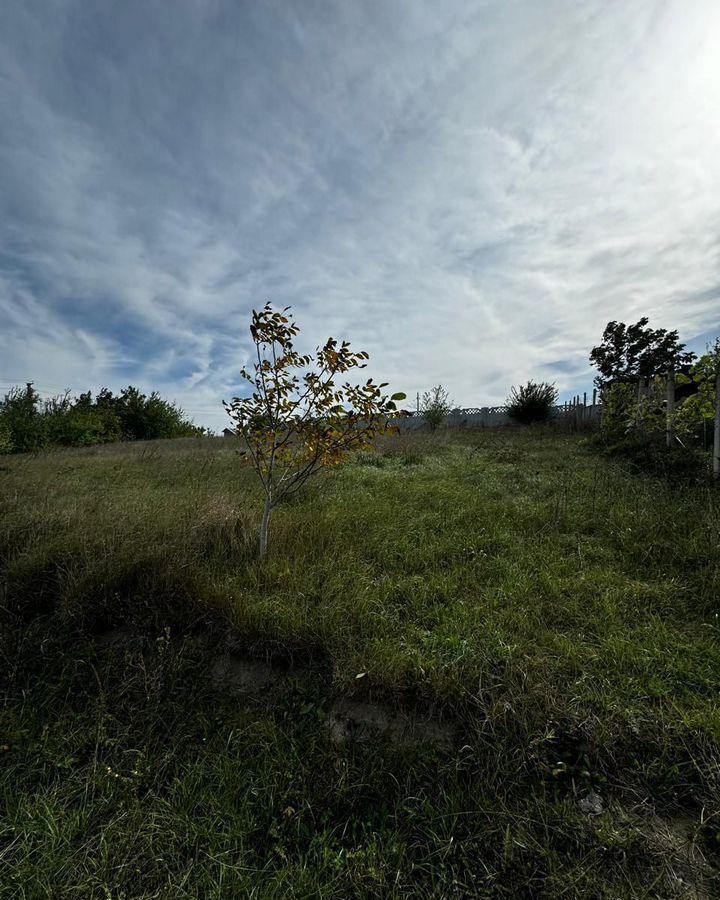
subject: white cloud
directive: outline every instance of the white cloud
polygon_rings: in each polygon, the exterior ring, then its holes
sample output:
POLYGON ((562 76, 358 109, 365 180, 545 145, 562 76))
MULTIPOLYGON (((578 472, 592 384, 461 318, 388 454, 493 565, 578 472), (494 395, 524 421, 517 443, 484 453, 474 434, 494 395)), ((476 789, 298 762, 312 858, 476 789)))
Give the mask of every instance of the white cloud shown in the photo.
POLYGON ((171 17, 139 1, 97 7, 70 1, 11 3, 0 14, 0 309, 7 327, 0 331, 1 379, 12 376, 80 389, 133 382, 176 398, 201 422, 222 426, 221 398, 232 395, 247 348, 249 310, 267 300, 292 305, 311 346, 333 333, 371 352, 373 373, 410 394, 441 381, 460 403, 501 402, 511 384, 530 377, 555 377, 563 390, 583 389, 591 380, 586 357, 606 321, 650 315, 654 324, 679 328, 684 339, 720 326, 717 198, 720 194, 720 7, 712 0, 629 0, 625 3, 517 0, 513 2, 247 4, 178 2, 171 17))

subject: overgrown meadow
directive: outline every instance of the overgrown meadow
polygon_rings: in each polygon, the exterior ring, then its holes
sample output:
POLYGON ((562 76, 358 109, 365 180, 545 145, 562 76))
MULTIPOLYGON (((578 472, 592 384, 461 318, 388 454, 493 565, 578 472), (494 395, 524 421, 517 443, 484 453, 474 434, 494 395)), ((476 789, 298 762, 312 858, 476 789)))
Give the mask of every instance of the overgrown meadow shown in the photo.
POLYGON ((1 459, 2 697, 0 720, 0 897, 718 897, 720 838, 720 498, 714 487, 643 476, 595 452, 584 438, 545 428, 398 435, 317 478, 273 515, 268 557, 257 559, 262 499, 252 471, 243 467, 233 439, 196 439, 117 445, 1 459), (384 728, 350 726, 341 741, 328 723, 338 698, 432 722, 446 738, 402 740, 384 728), (282 672, 282 688, 237 693, 212 678, 216 660, 227 653, 282 672))

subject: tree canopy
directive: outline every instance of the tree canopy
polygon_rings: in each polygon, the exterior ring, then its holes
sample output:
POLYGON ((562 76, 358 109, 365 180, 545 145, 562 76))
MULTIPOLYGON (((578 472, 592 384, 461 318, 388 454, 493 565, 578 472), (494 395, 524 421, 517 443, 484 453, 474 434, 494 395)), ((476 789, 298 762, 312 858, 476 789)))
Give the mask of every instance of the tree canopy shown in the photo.
POLYGON ((632 325, 610 320, 606 326, 601 343, 592 349, 589 362, 600 371, 594 381, 600 389, 615 382, 632 382, 644 377, 651 377, 673 370, 680 370, 691 365, 695 358, 694 354, 686 350, 684 344, 680 342, 677 330, 655 329, 649 327, 649 319, 645 316, 632 325))
POLYGON ((185 418, 183 411, 173 403, 164 399, 156 392, 147 395, 131 385, 116 394, 104 387, 94 398, 89 390, 72 399, 68 393, 43 400, 30 382, 24 387, 12 388, 0 402, 0 452, 24 452, 40 450, 52 446, 85 446, 121 440, 146 440, 197 435, 204 431, 185 418))

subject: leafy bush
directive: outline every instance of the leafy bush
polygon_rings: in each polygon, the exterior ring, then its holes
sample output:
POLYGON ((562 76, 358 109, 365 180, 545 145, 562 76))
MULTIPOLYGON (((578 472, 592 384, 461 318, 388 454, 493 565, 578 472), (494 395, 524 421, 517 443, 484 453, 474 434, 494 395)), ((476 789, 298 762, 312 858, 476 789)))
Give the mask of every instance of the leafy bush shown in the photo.
POLYGON ((522 424, 528 424, 547 421, 552 417, 558 397, 558 392, 554 384, 544 382, 538 383, 531 381, 519 388, 512 387, 507 403, 507 414, 516 421, 522 424))
MULTIPOLYGON (((657 376, 640 391, 637 383, 615 383, 604 391, 601 443, 618 451, 625 445, 631 457, 637 457, 637 447, 652 440, 664 448, 668 416, 666 398, 667 384, 665 376, 657 376)), ((676 386, 687 385, 686 397, 677 399, 671 418, 672 431, 675 437, 675 449, 687 455, 691 469, 695 464, 689 459, 695 452, 707 450, 712 431, 712 425, 715 413, 715 386, 720 358, 720 350, 717 344, 691 367, 689 374, 675 373, 676 386)))
POLYGON ((448 392, 440 384, 423 394, 420 405, 422 416, 431 431, 435 431, 444 423, 452 405, 448 392))
POLYGON ((12 388, 0 402, 0 453, 27 452, 36 451, 48 446, 87 446, 119 440, 145 440, 199 435, 203 431, 186 419, 182 410, 173 403, 162 399, 155 391, 148 397, 131 385, 116 395, 104 388, 94 399, 89 391, 72 400, 68 393, 42 401, 30 382, 23 388, 12 388))
POLYGON ((123 390, 116 400, 115 410, 119 419, 123 436, 129 440, 144 440, 193 436, 198 434, 198 428, 185 420, 183 411, 173 403, 162 399, 156 391, 147 396, 131 386, 123 390))
POLYGON ((0 455, 13 453, 14 449, 11 432, 8 426, 0 420, 0 455))
POLYGON ((12 388, 0 402, 0 423, 13 452, 31 452, 42 448, 47 440, 46 423, 42 415, 39 393, 33 388, 32 383, 28 383, 24 388, 12 388))
POLYGON ((664 439, 666 424, 666 387, 664 379, 656 378, 647 388, 645 393, 638 397, 638 385, 630 383, 617 383, 606 389, 603 395, 602 438, 606 444, 617 444, 637 433, 641 433, 654 439, 664 439))
POLYGON ((699 449, 678 444, 669 448, 651 432, 635 429, 614 443, 600 437, 599 442, 604 452, 612 456, 621 457, 634 468, 648 474, 662 476, 672 482, 699 482, 708 474, 708 456, 699 449))
POLYGON ((681 374, 675 377, 679 384, 692 384, 696 391, 676 407, 673 418, 673 427, 675 434, 684 441, 694 441, 706 449, 709 434, 712 433, 716 402, 716 380, 720 370, 720 339, 716 339, 715 343, 708 350, 693 366, 690 371, 690 377, 681 374))
POLYGON ((676 385, 687 385, 694 392, 677 401, 671 416, 671 423, 674 439, 670 448, 666 444, 667 424, 666 377, 658 376, 640 391, 637 383, 616 383, 604 391, 602 429, 598 440, 603 449, 615 455, 622 455, 634 466, 644 471, 677 480, 695 480, 703 478, 709 471, 708 445, 711 436, 715 407, 715 384, 719 355, 717 346, 695 363, 688 375, 676 373, 676 385))

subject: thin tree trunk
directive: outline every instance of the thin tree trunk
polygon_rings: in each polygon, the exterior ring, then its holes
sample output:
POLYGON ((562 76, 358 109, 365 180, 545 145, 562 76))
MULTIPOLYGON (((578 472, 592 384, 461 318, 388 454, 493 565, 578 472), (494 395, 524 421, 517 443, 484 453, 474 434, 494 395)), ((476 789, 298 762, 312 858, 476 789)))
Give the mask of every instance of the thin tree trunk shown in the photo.
POLYGON ((269 494, 266 497, 260 533, 260 543, 259 552, 261 559, 266 555, 268 543, 270 517, 272 508, 272 500, 269 494))

